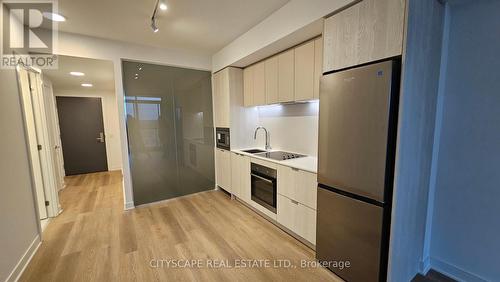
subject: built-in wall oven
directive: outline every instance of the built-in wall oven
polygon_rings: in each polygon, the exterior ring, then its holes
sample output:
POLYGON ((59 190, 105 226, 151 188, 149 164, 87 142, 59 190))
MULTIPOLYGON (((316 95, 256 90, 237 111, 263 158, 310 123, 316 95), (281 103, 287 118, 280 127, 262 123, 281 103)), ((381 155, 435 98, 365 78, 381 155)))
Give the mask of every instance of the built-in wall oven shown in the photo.
POLYGON ((217 148, 228 150, 230 150, 230 129, 228 128, 217 127, 216 130, 216 144, 217 148))
POLYGON ((255 163, 251 163, 251 199, 262 206, 274 213, 276 213, 277 203, 277 173, 275 169, 269 168, 255 163))

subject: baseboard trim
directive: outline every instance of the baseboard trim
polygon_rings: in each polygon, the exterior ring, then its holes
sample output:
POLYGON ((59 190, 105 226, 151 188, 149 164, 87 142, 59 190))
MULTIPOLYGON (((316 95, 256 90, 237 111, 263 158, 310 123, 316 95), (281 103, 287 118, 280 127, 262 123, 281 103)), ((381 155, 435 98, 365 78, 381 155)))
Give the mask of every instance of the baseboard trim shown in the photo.
POLYGON ((459 281, 480 282, 486 282, 487 280, 480 277, 473 273, 469 272, 451 264, 445 262, 435 258, 430 258, 430 267, 454 279, 459 281))
POLYGON ((134 202, 128 202, 124 204, 124 210, 128 210, 136 208, 135 207, 134 202))
POLYGON ((122 167, 110 167, 112 168, 108 168, 109 173, 110 172, 115 171, 121 171, 122 169, 122 167))
POLYGON ((420 273, 424 275, 431 269, 431 260, 429 256, 425 257, 420 263, 420 273))
POLYGON ((8 282, 13 282, 18 281, 22 274, 33 257, 34 255, 37 251, 41 244, 40 235, 37 235, 32 242, 26 251, 20 259, 10 274, 5 281, 8 282))

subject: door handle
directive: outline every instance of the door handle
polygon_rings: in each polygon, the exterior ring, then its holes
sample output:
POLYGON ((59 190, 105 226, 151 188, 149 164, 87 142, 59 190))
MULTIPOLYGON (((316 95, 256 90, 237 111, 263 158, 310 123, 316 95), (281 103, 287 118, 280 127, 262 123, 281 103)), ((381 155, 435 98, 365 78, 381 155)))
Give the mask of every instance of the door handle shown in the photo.
POLYGON ((99 137, 95 139, 101 143, 104 143, 105 139, 104 137, 104 133, 102 132, 100 132, 99 135, 99 137))
POLYGON ((273 181, 263 177, 259 176, 255 174, 251 173, 251 177, 255 177, 259 179, 269 183, 273 183, 273 181))

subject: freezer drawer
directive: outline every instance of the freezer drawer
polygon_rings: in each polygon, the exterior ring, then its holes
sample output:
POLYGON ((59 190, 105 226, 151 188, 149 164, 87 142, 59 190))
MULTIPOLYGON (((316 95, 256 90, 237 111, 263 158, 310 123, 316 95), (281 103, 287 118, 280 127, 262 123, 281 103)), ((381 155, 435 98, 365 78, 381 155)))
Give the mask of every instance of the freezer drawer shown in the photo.
POLYGON ((385 278, 385 256, 380 256, 385 252, 383 244, 383 224, 384 208, 354 199, 322 188, 318 188, 318 200, 316 257, 319 261, 332 263, 333 267, 327 267, 346 281, 354 282, 361 281, 365 282, 372 281, 379 281, 381 273, 385 278), (350 262, 350 267, 341 269, 333 266, 333 262, 350 262))

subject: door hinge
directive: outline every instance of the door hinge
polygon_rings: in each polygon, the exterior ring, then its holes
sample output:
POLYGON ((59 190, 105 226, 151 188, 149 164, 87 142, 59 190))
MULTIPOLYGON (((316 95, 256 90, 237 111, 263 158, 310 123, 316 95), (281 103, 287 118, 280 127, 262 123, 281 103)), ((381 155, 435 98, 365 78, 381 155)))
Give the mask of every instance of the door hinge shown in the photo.
POLYGON ((49 206, 50 204, 50 202, 49 201, 45 201, 45 206, 49 206))
POLYGON ((37 145, 37 148, 40 152, 42 149, 42 145, 37 145))

